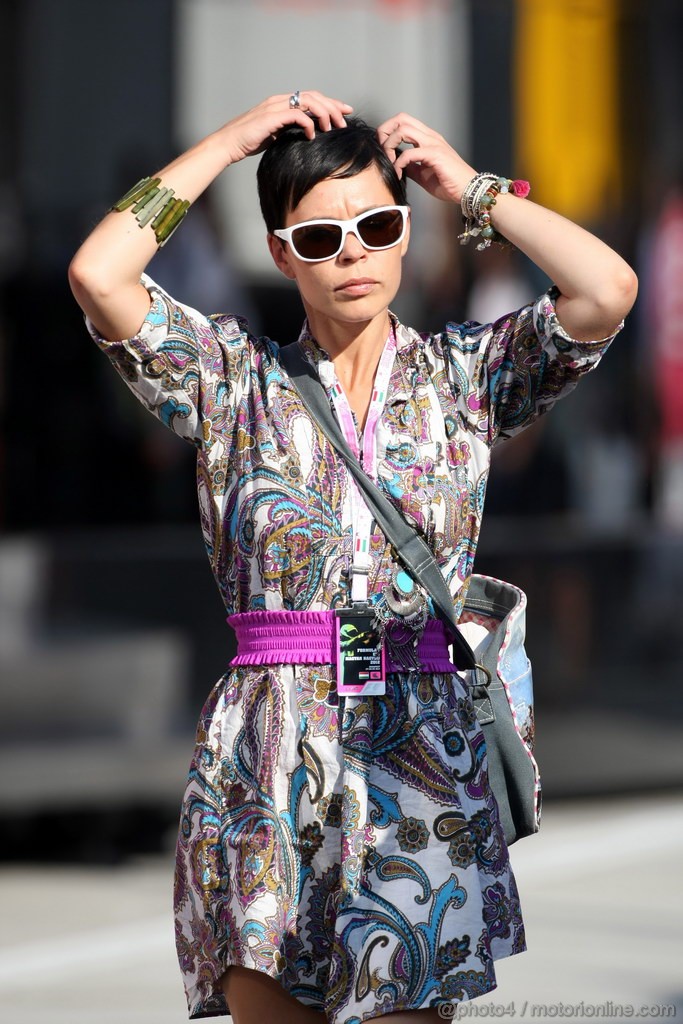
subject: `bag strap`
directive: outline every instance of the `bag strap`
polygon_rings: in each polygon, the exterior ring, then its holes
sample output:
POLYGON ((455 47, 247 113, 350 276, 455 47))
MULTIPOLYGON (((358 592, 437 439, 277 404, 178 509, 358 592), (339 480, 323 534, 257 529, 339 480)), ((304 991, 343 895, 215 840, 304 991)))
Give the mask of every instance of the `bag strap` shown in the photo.
POLYGON ((437 613, 450 628, 455 650, 455 663, 461 668, 472 669, 475 664, 474 654, 458 627, 452 597, 439 567, 428 545, 405 520, 403 516, 366 474, 345 440, 331 409, 326 393, 312 366, 302 353, 299 344, 295 343, 280 349, 280 362, 285 368, 306 409, 330 442, 347 464, 378 524, 393 547, 398 557, 414 578, 430 595, 437 613))

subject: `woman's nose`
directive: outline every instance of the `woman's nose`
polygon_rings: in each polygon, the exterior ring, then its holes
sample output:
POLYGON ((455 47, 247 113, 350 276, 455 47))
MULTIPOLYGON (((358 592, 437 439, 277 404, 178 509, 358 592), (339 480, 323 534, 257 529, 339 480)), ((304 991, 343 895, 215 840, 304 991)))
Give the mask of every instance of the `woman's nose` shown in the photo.
POLYGON ((364 255, 367 251, 358 237, 354 232, 349 231, 346 236, 340 256, 344 259, 349 260, 355 260, 364 255))

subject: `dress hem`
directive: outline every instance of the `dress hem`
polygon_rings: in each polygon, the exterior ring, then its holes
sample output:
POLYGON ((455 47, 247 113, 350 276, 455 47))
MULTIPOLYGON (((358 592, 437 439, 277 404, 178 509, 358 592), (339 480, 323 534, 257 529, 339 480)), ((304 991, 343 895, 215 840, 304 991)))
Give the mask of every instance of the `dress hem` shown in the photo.
MULTIPOLYGON (((380 1012, 371 1018, 349 1015, 345 1020, 331 1021, 331 1024, 360 1024, 366 1020, 376 1020, 389 1013, 404 1012, 427 1009, 440 1005, 458 1005, 489 994, 499 987, 494 974, 494 981, 490 988, 472 997, 468 996, 457 1000, 451 1000, 444 998, 438 1003, 431 1003, 427 1005, 393 1007, 387 1005, 386 1009, 380 1008, 380 1012)), ((222 1017, 231 1015, 226 1001, 224 1010, 220 1008, 204 1010, 199 1005, 195 1012, 189 1012, 189 1020, 207 1019, 213 1017, 222 1017)), ((527 948, 526 944, 521 948, 513 949, 508 952, 492 956, 492 964, 526 952, 527 948)), ((313 1003, 295 997, 303 1006, 325 1015, 325 1009, 313 1003)), ((277 982, 277 977, 259 968, 251 968, 267 975, 277 982)), ((221 977, 230 966, 247 966, 243 964, 234 963, 226 965, 221 972, 221 977)))

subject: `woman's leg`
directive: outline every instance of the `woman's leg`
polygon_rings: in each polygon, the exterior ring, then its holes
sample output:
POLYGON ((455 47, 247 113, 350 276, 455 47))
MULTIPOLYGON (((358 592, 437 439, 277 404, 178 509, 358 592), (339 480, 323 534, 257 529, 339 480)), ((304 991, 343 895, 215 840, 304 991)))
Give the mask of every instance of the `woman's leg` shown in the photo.
POLYGON ((272 1021, 282 1024, 322 1024, 326 1019, 324 1013, 306 1005, 287 993, 277 981, 261 971, 237 966, 228 968, 222 980, 222 987, 234 1024, 268 1024, 272 1021))

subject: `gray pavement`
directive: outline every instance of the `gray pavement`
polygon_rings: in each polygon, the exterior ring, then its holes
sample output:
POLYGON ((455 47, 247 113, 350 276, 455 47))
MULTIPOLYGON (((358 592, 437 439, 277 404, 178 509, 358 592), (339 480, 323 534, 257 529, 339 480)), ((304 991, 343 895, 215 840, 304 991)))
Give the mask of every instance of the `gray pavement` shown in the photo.
MULTIPOLYGON (((525 913, 529 951, 497 965, 499 988, 493 994, 459 1007, 461 1019, 491 1018, 525 1020, 572 1019, 576 1020, 683 1019, 683 797, 671 796, 547 805, 541 834, 513 846, 512 855, 525 913)), ((0 1020, 5 1024, 180 1024, 187 1020, 172 938, 170 857, 136 861, 119 868, 21 866, 0 870, 0 1020)))

